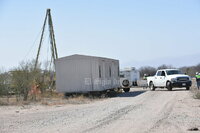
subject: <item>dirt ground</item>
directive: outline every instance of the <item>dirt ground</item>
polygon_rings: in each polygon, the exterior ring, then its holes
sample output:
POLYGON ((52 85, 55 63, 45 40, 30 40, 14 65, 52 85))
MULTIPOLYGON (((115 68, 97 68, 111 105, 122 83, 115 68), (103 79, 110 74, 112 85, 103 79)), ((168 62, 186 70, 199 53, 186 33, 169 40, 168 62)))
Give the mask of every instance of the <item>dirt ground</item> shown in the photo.
POLYGON ((141 88, 132 88, 130 92, 120 94, 112 98, 107 98, 100 100, 95 100, 91 102, 82 104, 74 104, 54 105, 50 106, 40 105, 12 106, 0 106, 0 133, 37 133, 35 132, 51 133, 111 133, 109 132, 120 133, 124 132, 127 133, 176 133, 193 132, 188 130, 192 128, 200 128, 200 100, 194 99, 191 92, 184 89, 176 89, 173 91, 162 90, 150 91, 144 90, 141 88))

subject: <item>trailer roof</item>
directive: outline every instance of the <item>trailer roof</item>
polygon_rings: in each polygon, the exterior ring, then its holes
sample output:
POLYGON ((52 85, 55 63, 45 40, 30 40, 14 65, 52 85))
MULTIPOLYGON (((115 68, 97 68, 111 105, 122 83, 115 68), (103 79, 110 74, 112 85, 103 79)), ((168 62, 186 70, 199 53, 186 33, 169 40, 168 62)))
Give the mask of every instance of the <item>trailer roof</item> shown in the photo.
POLYGON ((108 60, 112 60, 119 61, 117 59, 113 59, 104 57, 93 56, 85 55, 76 54, 68 56, 67 56, 56 59, 56 60, 60 60, 70 58, 74 58, 72 57, 79 58, 98 58, 108 60))

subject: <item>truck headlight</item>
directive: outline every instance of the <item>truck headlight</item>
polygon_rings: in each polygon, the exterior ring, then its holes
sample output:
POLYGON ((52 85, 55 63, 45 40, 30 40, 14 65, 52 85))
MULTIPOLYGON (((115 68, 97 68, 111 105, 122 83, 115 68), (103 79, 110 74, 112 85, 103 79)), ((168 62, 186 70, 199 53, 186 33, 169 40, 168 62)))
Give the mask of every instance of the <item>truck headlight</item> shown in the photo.
POLYGON ((171 82, 177 82, 177 78, 173 78, 172 77, 171 82))

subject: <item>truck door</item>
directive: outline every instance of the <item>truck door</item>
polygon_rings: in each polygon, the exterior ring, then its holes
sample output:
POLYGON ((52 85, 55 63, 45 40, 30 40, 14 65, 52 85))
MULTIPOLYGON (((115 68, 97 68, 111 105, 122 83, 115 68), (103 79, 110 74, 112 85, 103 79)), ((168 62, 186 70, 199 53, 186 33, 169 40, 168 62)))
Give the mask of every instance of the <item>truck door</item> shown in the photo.
POLYGON ((158 71, 154 78, 155 78, 154 81, 154 85, 156 86, 160 86, 161 82, 160 84, 161 71, 158 71))
POLYGON ((166 81, 166 76, 165 71, 162 71, 161 74, 159 81, 160 79, 160 85, 158 86, 164 87, 166 83, 165 79, 166 81))

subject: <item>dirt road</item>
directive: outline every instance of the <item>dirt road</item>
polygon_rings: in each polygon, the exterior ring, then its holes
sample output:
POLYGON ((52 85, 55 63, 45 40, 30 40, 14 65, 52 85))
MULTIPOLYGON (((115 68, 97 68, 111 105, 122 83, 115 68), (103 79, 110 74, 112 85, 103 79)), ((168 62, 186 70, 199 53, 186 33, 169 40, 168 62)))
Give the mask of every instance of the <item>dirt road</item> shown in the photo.
POLYGON ((50 106, 37 106, 15 107, 0 107, 0 133, 34 133, 38 132, 49 133, 77 133, 81 132, 86 133, 104 133, 108 132, 121 133, 142 133, 155 132, 159 133, 163 132, 170 133, 175 133, 192 132, 187 130, 194 127, 200 128, 200 100, 192 99, 192 92, 179 89, 173 91, 160 90, 154 91, 145 91, 141 89, 133 89, 128 93, 123 93, 113 98, 108 98, 87 104, 72 105, 50 106))

